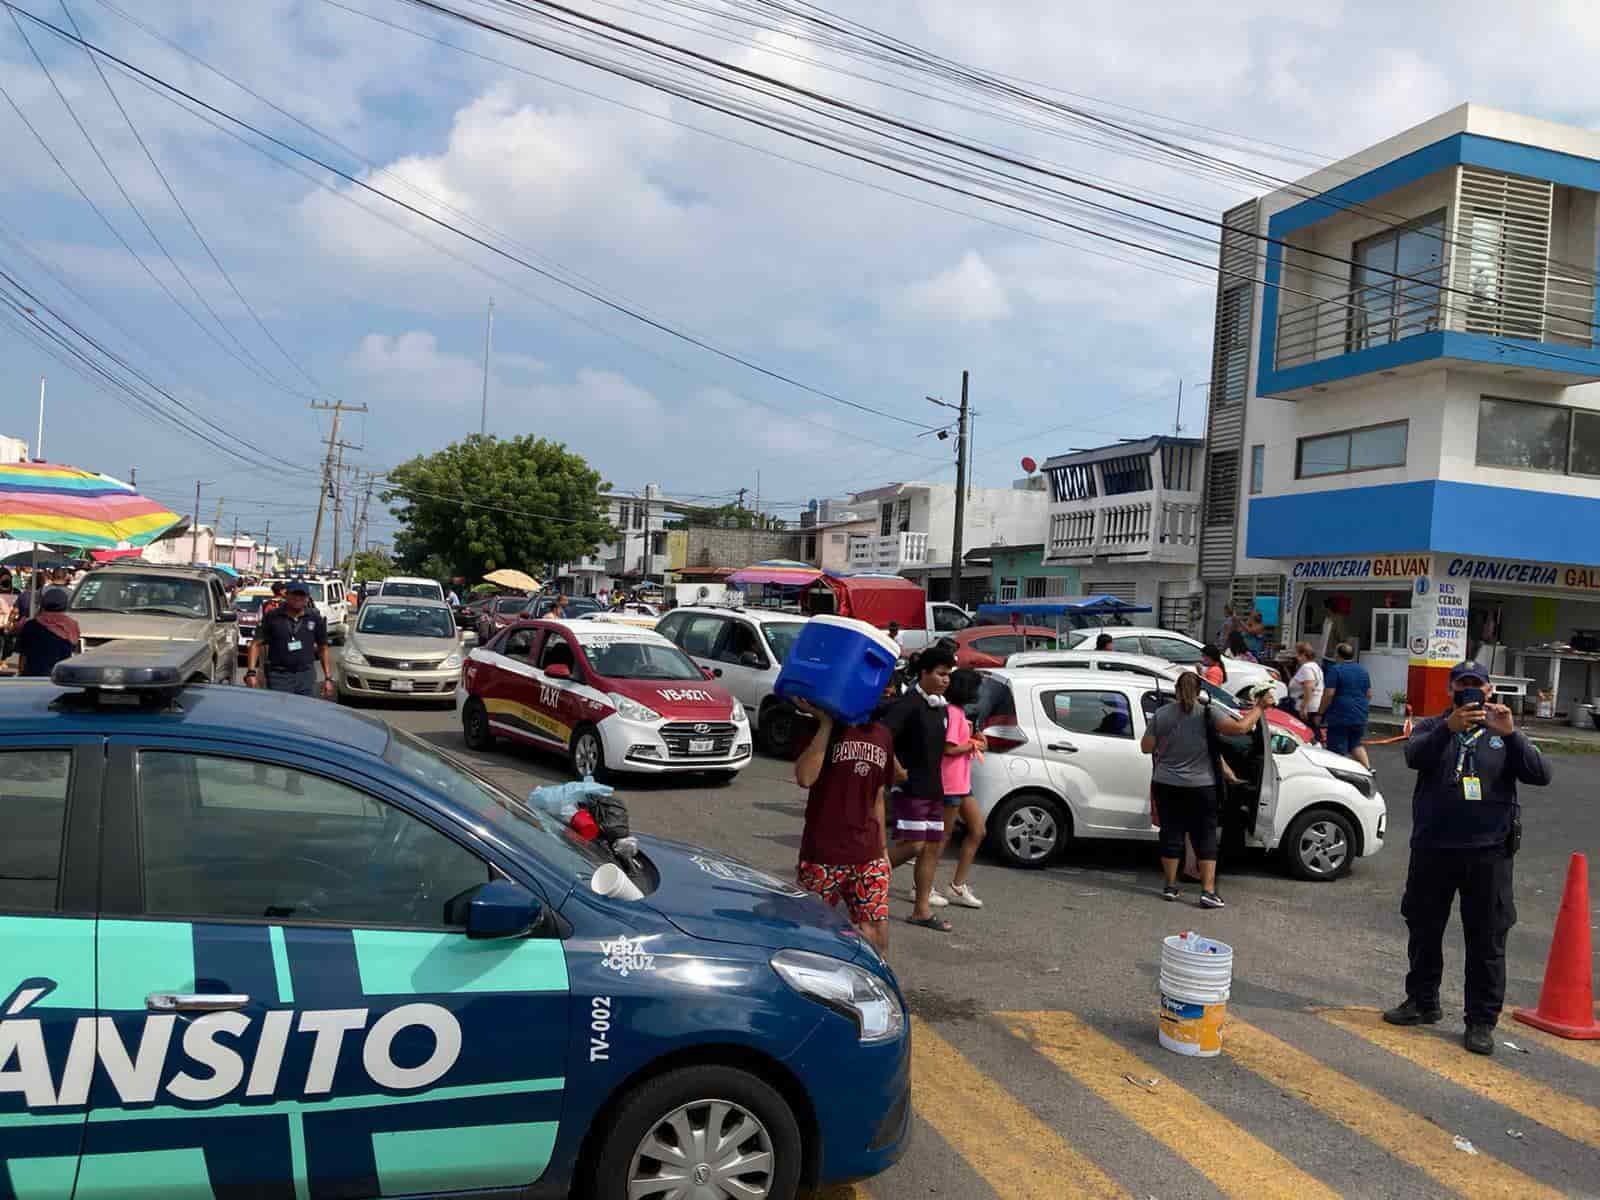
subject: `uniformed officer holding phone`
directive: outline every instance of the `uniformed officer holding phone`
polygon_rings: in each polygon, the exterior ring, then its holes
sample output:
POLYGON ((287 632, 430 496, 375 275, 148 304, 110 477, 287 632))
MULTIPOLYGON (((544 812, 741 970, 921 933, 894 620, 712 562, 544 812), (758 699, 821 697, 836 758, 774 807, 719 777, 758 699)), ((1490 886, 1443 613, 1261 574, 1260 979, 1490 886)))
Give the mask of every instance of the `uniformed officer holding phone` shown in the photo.
POLYGON ((1409 932, 1406 1001, 1382 1014, 1387 1022, 1398 1025, 1434 1024, 1442 1018, 1439 993, 1443 970, 1442 939, 1458 891, 1465 946, 1465 1048, 1484 1056, 1493 1053, 1493 1032, 1504 1001, 1506 937, 1516 918, 1513 890, 1513 859, 1522 838, 1517 783, 1544 786, 1552 780, 1549 765, 1526 735, 1516 729, 1509 707, 1488 702, 1488 671, 1470 660, 1450 669, 1451 705, 1444 715, 1417 722, 1405 748, 1406 763, 1416 771, 1409 867, 1402 908, 1409 932))

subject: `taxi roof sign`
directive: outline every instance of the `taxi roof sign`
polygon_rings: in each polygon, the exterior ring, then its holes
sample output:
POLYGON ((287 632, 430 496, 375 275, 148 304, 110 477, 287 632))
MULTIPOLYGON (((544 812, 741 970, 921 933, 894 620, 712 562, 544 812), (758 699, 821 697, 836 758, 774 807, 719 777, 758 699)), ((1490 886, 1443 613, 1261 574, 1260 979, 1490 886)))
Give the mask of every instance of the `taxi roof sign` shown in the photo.
POLYGON ((51 674, 52 682, 62 687, 86 690, 121 691, 176 691, 198 676, 203 677, 211 652, 208 642, 194 640, 143 641, 115 640, 72 656, 56 665, 51 674))

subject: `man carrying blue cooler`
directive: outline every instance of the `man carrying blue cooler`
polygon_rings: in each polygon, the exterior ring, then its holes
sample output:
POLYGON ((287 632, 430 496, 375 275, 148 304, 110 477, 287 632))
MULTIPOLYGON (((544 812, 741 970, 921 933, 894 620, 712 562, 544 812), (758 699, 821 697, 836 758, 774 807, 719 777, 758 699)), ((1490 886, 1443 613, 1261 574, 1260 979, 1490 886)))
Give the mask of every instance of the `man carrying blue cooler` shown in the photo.
POLYGON ((1506 939, 1516 919, 1513 891, 1513 859, 1522 839, 1517 783, 1544 786, 1552 780, 1549 766, 1526 735, 1515 729, 1510 708, 1487 702, 1488 671, 1470 660, 1450 669, 1451 706, 1443 715, 1418 722, 1405 747, 1406 763, 1416 771, 1408 874, 1401 909, 1409 931, 1406 1001, 1382 1014, 1385 1021, 1397 1025, 1435 1024, 1442 1018, 1439 994, 1443 971, 1442 939, 1458 891, 1465 947, 1465 1048, 1480 1055, 1493 1054, 1495 1029, 1504 999, 1506 939))

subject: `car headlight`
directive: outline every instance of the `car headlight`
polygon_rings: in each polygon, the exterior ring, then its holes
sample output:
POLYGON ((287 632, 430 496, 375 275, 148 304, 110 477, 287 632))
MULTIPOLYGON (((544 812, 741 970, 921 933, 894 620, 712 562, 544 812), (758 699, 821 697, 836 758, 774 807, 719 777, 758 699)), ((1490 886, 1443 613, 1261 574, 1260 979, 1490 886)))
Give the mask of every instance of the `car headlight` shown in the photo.
POLYGON ((1373 795, 1374 787, 1372 775, 1329 768, 1329 772, 1333 777, 1349 784, 1357 789, 1364 797, 1369 798, 1373 795))
POLYGON ((618 712, 624 719, 643 722, 653 722, 661 719, 660 714, 649 707, 619 693, 610 693, 609 697, 616 706, 618 712))
POLYGON ((735 724, 748 724, 748 716, 744 708, 743 704, 736 700, 733 705, 730 720, 735 724))
POLYGON ((904 1013, 891 988, 879 977, 856 965, 834 958, 799 950, 784 950, 774 955, 770 961, 774 970, 794 990, 855 1021, 861 1043, 874 1043, 890 1040, 900 1035, 904 1027, 904 1013))
POLYGON ((345 664, 355 666, 370 666, 369 662, 354 642, 349 642, 344 646, 342 656, 345 664))
POLYGON ((463 654, 459 651, 447 657, 440 665, 440 669, 447 670, 452 670, 460 668, 463 662, 463 654))

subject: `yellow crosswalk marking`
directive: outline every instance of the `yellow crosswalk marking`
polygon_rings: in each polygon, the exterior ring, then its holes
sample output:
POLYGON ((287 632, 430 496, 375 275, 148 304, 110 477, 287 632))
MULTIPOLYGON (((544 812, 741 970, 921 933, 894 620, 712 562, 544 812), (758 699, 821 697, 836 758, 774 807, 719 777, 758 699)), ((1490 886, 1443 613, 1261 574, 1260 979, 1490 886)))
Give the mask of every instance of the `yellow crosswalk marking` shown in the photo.
POLYGON ((1497 1032, 1498 1039, 1511 1041, 1521 1045, 1532 1046, 1536 1045, 1551 1049, 1591 1066, 1600 1068, 1600 1040, 1578 1040, 1559 1037, 1518 1022, 1510 1022, 1500 1026, 1497 1032))
POLYGON ((917 1114, 931 1125, 1004 1200, 1111 1200, 1129 1194, 1087 1158, 1077 1152, 1008 1092, 982 1073, 923 1020, 912 1017, 912 1097, 917 1114))
POLYGON ((996 1013, 1016 1034, 1029 1041, 1038 1052, 1083 1084, 1199 1170, 1225 1195, 1243 1198, 1283 1197, 1287 1200, 1336 1200, 1339 1194, 1165 1076, 1152 1091, 1128 1084, 1125 1074, 1143 1080, 1155 1073, 1147 1062, 1065 1011, 996 1013))
POLYGON ((1467 1053, 1458 1041, 1431 1030, 1401 1028, 1384 1023, 1378 1011, 1367 1009, 1323 1010, 1322 1018, 1481 1096, 1585 1144, 1600 1149, 1600 1110, 1535 1080, 1492 1059, 1467 1053))
POLYGON ((1557 1200, 1562 1194, 1481 1151, 1477 1156, 1467 1156, 1454 1148, 1450 1133, 1323 1064, 1292 1045, 1230 1015, 1224 1034, 1224 1052, 1240 1065, 1267 1080, 1432 1177, 1438 1183, 1456 1193, 1477 1200, 1557 1200))
POLYGON ((836 1186, 817 1191, 807 1193, 806 1200, 872 1200, 870 1194, 862 1184, 855 1183, 836 1186))

